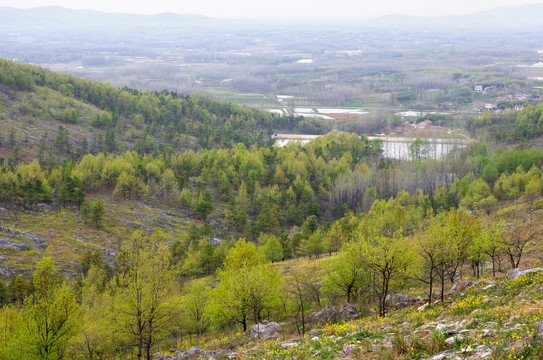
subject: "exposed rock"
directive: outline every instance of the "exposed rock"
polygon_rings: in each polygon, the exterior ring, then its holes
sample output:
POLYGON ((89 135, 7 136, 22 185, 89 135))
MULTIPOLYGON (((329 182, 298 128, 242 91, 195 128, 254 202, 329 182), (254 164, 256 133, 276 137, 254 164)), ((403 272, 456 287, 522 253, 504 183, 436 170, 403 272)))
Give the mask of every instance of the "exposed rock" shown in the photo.
POLYGON ((28 250, 28 246, 26 244, 10 240, 11 239, 4 238, 0 238, 0 248, 12 249, 14 250, 23 251, 28 250))
POLYGON ((37 203, 37 208, 43 211, 45 211, 49 212, 53 210, 53 207, 50 205, 43 203, 39 203, 38 205, 37 203))
POLYGON ((213 246, 219 246, 222 242, 222 240, 218 238, 214 238, 210 240, 209 239, 209 244, 213 246))
POLYGON ((146 225, 140 224, 135 223, 122 220, 120 220, 120 223, 128 227, 136 229, 140 229, 150 234, 153 232, 153 229, 150 227, 146 225))
POLYGON ((337 317, 338 312, 337 311, 333 306, 329 305, 317 312, 313 312, 310 317, 312 322, 318 324, 324 325, 335 321, 337 317))
POLYGON ((0 267, 0 276, 7 278, 11 277, 13 273, 13 271, 9 268, 4 267, 0 267))
POLYGON ((222 221, 221 221, 218 219, 210 218, 209 221, 209 225, 214 228, 218 228, 222 226, 222 221))
POLYGON ((493 285, 495 284, 495 281, 491 280, 481 280, 476 282, 475 281, 474 286, 493 285))
POLYGON ((416 309, 419 311, 422 311, 426 309, 428 306, 429 308, 429 303, 427 302, 416 309))
POLYGON ((509 280, 513 280, 521 276, 525 275, 539 272, 543 270, 542 268, 534 268, 523 270, 522 270, 518 268, 510 270, 505 277, 509 280))
POLYGON ((456 355, 454 350, 448 350, 443 352, 426 359, 427 360, 442 360, 446 359, 448 360, 452 360, 461 359, 456 355))
POLYGON ((534 340, 541 344, 543 343, 543 320, 539 320, 534 327, 534 335, 533 333, 534 340))
MULTIPOLYGON (((38 235, 21 231, 15 230, 0 226, 0 231, 5 236, 9 238, 21 240, 30 242, 31 246, 35 249, 43 251, 45 250, 47 246, 46 242, 44 238, 38 235)), ((4 238, 3 240, 7 240, 7 242, 4 241, 4 244, 11 243, 17 243, 4 238)), ((24 250, 28 249, 28 246, 25 244, 24 250)), ((19 249, 14 248, 18 251, 19 249)), ((8 245, 4 247, 9 247, 8 245)))
POLYGON ((471 281, 459 281, 451 288, 450 293, 453 294, 457 294, 473 284, 471 281))
POLYGON ((493 336, 495 335, 495 331, 492 329, 486 328, 488 329, 484 329, 482 335, 484 337, 488 337, 493 336))
POLYGON ((448 350, 428 358, 425 360, 448 360, 465 359, 472 360, 489 358, 492 354, 492 350, 484 345, 480 345, 474 349, 469 346, 460 350, 448 350))
POLYGON ((350 321, 358 318, 358 314, 357 310, 355 306, 349 303, 347 303, 347 304, 341 307, 339 311, 339 317, 340 321, 350 321))
POLYGON ((323 333, 323 329, 316 328, 318 329, 313 329, 308 332, 308 335, 312 336, 321 335, 323 333))
POLYGON ((439 331, 446 334, 450 336, 453 335, 457 334, 457 331, 453 329, 453 326, 446 324, 437 324, 435 330, 439 331))
POLYGON ((387 307, 402 308, 406 306, 414 304, 425 300, 423 298, 419 296, 405 295, 401 293, 397 293, 392 295, 387 295, 387 297, 385 301, 387 307))
POLYGON ((297 347, 298 345, 298 343, 294 342, 285 342, 287 343, 283 343, 279 346, 286 348, 297 347))
POLYGON ((200 349, 199 347, 194 347, 184 352, 178 354, 174 359, 178 360, 183 359, 193 358, 196 359, 196 358, 201 359, 214 359, 217 355, 217 351, 213 351, 209 350, 208 351, 200 349))
POLYGON ((278 338, 278 332, 281 328, 280 324, 273 322, 267 323, 259 323, 252 326, 250 332, 251 337, 256 338, 262 338, 266 340, 272 340, 278 338))
POLYGON ((452 346, 452 345, 456 344, 456 341, 460 341, 464 340, 464 336, 460 334, 458 335, 452 336, 446 339, 445 342, 450 345, 452 346))
POLYGON ((484 359, 490 357, 492 354, 492 350, 489 348, 483 345, 481 345, 477 347, 474 352, 468 359, 484 359))

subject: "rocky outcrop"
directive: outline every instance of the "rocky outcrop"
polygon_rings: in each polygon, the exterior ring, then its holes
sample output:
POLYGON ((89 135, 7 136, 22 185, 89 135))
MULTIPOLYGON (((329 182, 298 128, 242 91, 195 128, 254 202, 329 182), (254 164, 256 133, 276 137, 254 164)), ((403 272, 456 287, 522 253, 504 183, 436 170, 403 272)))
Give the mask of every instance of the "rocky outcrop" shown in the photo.
POLYGON ((193 359, 216 359, 218 352, 213 350, 203 350, 196 346, 185 351, 177 351, 175 355, 164 355, 160 353, 156 353, 153 360, 170 360, 193 359))
POLYGON ((448 350, 428 358, 425 360, 457 360, 466 359, 471 360, 491 358, 492 350, 486 346, 482 345, 472 349, 468 347, 458 350, 448 350))
POLYGON ((521 276, 522 276, 539 272, 543 271, 543 268, 534 268, 523 270, 522 270, 518 268, 510 270, 505 277, 509 280, 513 280, 521 276))
POLYGON ((259 323, 252 326, 250 330, 250 336, 254 338, 261 338, 267 340, 272 340, 277 339, 279 335, 278 332, 281 328, 280 324, 273 322, 267 323, 259 323))
POLYGON ((17 241, 11 240, 7 238, 0 238, 0 248, 17 250, 18 251, 24 251, 29 249, 29 248, 25 243, 21 243, 17 241))
POLYGON ((358 312, 355 306, 349 303, 347 303, 340 308, 339 313, 339 320, 345 322, 353 320, 358 318, 358 312))
POLYGON ((27 250, 31 248, 42 251, 43 251, 47 248, 46 240, 42 237, 38 235, 22 231, 15 230, 0 226, 0 234, 3 238, 0 238, 0 247, 8 248, 21 251, 27 250))
POLYGON ((329 305, 317 312, 313 312, 310 317, 312 322, 316 324, 320 324, 322 325, 330 323, 336 321, 338 312, 333 306, 329 305))
POLYGON ((455 294, 455 295, 464 290, 470 286, 473 285, 473 282, 469 281, 460 281, 453 285, 453 286, 450 291, 451 294, 455 294))
POLYGON ((120 223, 125 226, 128 227, 135 229, 140 229, 148 233, 148 234, 152 234, 153 230, 151 227, 143 224, 138 224, 133 222, 123 221, 125 220, 120 220, 120 223))

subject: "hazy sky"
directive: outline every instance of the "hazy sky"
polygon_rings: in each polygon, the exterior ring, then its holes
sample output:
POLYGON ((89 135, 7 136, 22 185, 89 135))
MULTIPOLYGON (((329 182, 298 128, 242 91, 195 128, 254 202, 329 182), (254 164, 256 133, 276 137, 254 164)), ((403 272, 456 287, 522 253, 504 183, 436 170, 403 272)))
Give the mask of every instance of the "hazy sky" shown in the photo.
POLYGON ((164 12, 187 13, 219 17, 251 17, 268 18, 272 17, 293 18, 330 17, 341 18, 371 17, 392 14, 423 15, 423 16, 434 15, 466 14, 499 6, 519 5, 533 3, 542 3, 543 0, 358 0, 211 0, 81 0, 0 0, 0 6, 9 6, 23 8, 51 5, 55 5, 75 9, 89 9, 110 12, 154 14, 164 12))

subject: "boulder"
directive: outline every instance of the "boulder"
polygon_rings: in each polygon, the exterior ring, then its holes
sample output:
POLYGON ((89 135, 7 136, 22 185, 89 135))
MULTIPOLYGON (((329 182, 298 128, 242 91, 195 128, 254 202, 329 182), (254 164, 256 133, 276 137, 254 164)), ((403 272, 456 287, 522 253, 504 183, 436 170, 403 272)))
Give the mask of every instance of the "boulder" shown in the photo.
POLYGON ((425 300, 422 297, 410 295, 405 295, 401 293, 397 293, 392 295, 387 295, 385 302, 386 306, 390 308, 402 308, 425 300))
POLYGON ((452 336, 446 339, 445 342, 450 345, 455 345, 457 340, 460 341, 464 340, 464 336, 460 334, 458 335, 452 336))
POLYGON ((323 325, 326 324, 336 321, 337 316, 338 312, 337 311, 333 306, 329 305, 317 312, 313 312, 310 317, 312 322, 314 323, 323 325))
POLYGON ((185 359, 214 359, 217 355, 218 351, 204 350, 200 349, 202 348, 197 347, 193 347, 186 351, 178 354, 174 359, 178 360, 185 359))
POLYGON ((339 313, 339 320, 347 322, 358 318, 358 314, 357 310, 353 304, 347 303, 340 308, 339 313))
POLYGON ((543 270, 542 268, 534 268, 523 270, 517 268, 511 270, 507 273, 505 277, 509 280, 513 280, 521 276, 539 272, 543 270))
POLYGON ((262 338, 266 340, 272 340, 278 338, 278 332, 281 328, 280 324, 273 322, 267 323, 259 323, 252 326, 250 330, 250 336, 254 338, 262 338))
POLYGON ((455 295, 464 290, 468 287, 474 284, 470 281, 459 281, 451 288, 450 293, 455 295))
POLYGON ((210 245, 215 246, 217 246, 221 245, 222 241, 222 240, 218 238, 214 238, 210 240, 209 241, 210 245))
POLYGON ((457 334, 457 331, 453 329, 453 326, 448 324, 437 324, 435 330, 445 334, 449 335, 449 336, 457 334))
POLYGON ((287 343, 282 343, 280 346, 284 348, 298 347, 298 343, 294 342, 285 342, 287 343))

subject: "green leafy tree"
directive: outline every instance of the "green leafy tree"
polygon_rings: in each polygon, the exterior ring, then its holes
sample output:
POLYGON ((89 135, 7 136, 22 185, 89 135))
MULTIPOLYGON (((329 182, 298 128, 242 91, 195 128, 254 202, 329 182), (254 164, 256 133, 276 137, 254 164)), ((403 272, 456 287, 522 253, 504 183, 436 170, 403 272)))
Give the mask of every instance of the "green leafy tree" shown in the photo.
POLYGON ((22 304, 29 291, 29 287, 21 275, 16 276, 18 277, 13 278, 10 282, 9 287, 9 291, 12 297, 12 301, 16 304, 22 304))
POLYGON ((484 245, 483 250, 488 257, 489 257, 492 264, 492 273, 494 277, 496 274, 496 264, 501 272, 501 261, 507 247, 503 240, 502 235, 500 228, 504 226, 499 221, 494 223, 490 224, 486 230, 481 232, 480 236, 481 236, 484 245))
POLYGON ((79 331, 81 315, 80 310, 74 295, 68 286, 64 284, 50 258, 44 258, 41 262, 37 263, 33 278, 34 293, 25 300, 24 313, 26 324, 26 340, 32 353, 42 359, 62 359, 65 355, 67 343, 79 331))
POLYGON ((135 232, 120 254, 120 261, 124 270, 117 279, 119 285, 116 291, 113 303, 113 319, 118 335, 126 345, 137 349, 137 358, 141 359, 143 357, 148 360, 152 359, 152 350, 155 345, 167 336, 174 313, 170 299, 173 294, 174 284, 174 278, 168 260, 168 250, 159 243, 163 240, 152 237, 140 230, 135 232))
POLYGON ((332 295, 338 295, 344 298, 349 303, 357 298, 359 292, 367 281, 367 274, 366 274, 362 256, 360 243, 356 242, 351 242, 346 244, 342 250, 332 262, 330 268, 323 281, 323 291, 332 295))
POLYGON ((332 226, 331 229, 327 232, 326 236, 328 239, 329 249, 330 253, 339 251, 345 241, 345 237, 343 233, 343 229, 340 222, 336 221, 332 226))
POLYGON ((7 303, 9 299, 9 295, 7 287, 6 287, 2 281, 0 281, 0 306, 2 306, 7 303))
POLYGON ((105 209, 101 201, 96 201, 92 207, 91 218, 91 219, 96 228, 100 227, 103 221, 104 215, 105 213, 105 209))
POLYGON ((431 150, 431 145, 428 140, 424 140, 420 138, 418 138, 410 144, 408 150, 410 158, 414 161, 422 161, 429 157, 431 150))
POLYGON ((26 319, 23 316, 23 312, 14 306, 4 306, 0 308, 0 359, 13 360, 26 359, 30 357, 29 350, 25 343, 24 332, 26 319))
POLYGON ((266 242, 262 248, 262 252, 267 261, 274 262, 283 260, 283 249, 280 243, 273 234, 268 236, 266 242))
POLYGON ((179 203, 182 205, 186 207, 190 206, 192 200, 192 196, 190 190, 186 188, 183 188, 178 198, 179 203))
POLYGON ((199 215, 201 216, 204 221, 207 220, 207 216, 213 211, 213 207, 210 201, 201 201, 196 205, 195 212, 199 215))
POLYGON ((210 289, 209 285, 205 279, 199 279, 188 282, 184 285, 181 303, 181 327, 183 331, 189 334, 195 334, 202 337, 211 325, 211 319, 209 313, 210 295, 209 297, 210 289))
POLYGON ((117 143, 115 137, 115 133, 112 129, 108 129, 105 136, 104 141, 104 152, 107 153, 114 152, 117 148, 117 143))
POLYGON ((414 259, 410 245, 406 239, 399 231, 392 238, 380 235, 360 239, 361 252, 364 266, 365 265, 375 281, 371 281, 371 285, 375 293, 379 300, 379 312, 380 316, 385 316, 386 312, 386 298, 391 288, 400 283, 406 278, 409 273, 410 267, 414 259))
POLYGON ((321 231, 316 231, 307 238, 303 240, 300 246, 303 254, 310 257, 314 256, 317 258, 322 254, 328 251, 328 244, 321 231))
POLYGON ((214 291, 213 297, 215 302, 215 309, 216 317, 222 320, 238 322, 242 327, 245 332, 247 329, 248 322, 252 319, 255 324, 261 321, 264 314, 272 312, 278 307, 278 303, 280 290, 280 278, 274 269, 263 264, 259 264, 251 267, 244 267, 230 271, 226 270, 219 273, 219 284, 214 291))
POLYGON ((82 282, 81 291, 81 307, 83 311, 82 326, 80 332, 74 340, 74 348, 73 357, 84 355, 88 359, 97 359, 110 358, 114 357, 118 346, 117 338, 114 332, 115 328, 111 326, 111 320, 113 316, 111 291, 105 287, 107 276, 102 269, 95 265, 91 266, 82 282))
POLYGON ((256 247, 253 243, 247 243, 242 239, 228 252, 225 263, 225 270, 219 273, 219 284, 213 291, 213 311, 217 319, 225 321, 234 321, 242 325, 244 332, 251 318, 257 324, 265 313, 271 313, 278 305, 280 286, 280 279, 274 268, 261 264, 256 247))

